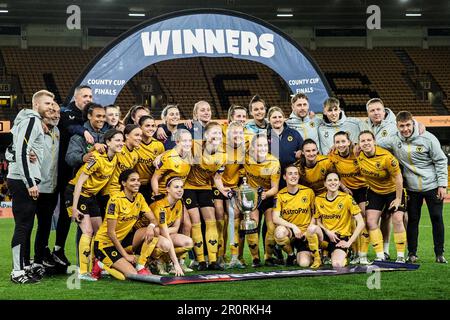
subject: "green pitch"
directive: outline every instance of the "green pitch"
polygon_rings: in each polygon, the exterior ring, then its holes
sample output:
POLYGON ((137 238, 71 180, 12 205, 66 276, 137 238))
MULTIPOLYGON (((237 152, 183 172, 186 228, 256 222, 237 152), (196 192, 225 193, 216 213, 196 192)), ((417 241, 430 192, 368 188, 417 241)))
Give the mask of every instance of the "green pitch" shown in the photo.
MULTIPOLYGON (((433 246, 431 225, 427 211, 423 210, 420 229, 419 248, 418 254, 421 266, 417 271, 381 273, 379 285, 380 289, 369 289, 366 282, 375 283, 373 274, 351 275, 328 277, 272 279, 268 280, 254 280, 238 282, 198 284, 163 287, 164 286, 127 281, 118 281, 111 278, 106 278, 94 283, 82 282, 80 289, 69 289, 67 283, 73 286, 73 280, 68 276, 57 276, 43 279, 41 283, 29 285, 18 285, 10 282, 9 275, 11 268, 11 253, 10 244, 14 222, 10 219, 0 219, 0 299, 76 299, 97 300, 101 299, 116 300, 144 299, 149 300, 217 299, 224 300, 271 299, 284 300, 307 299, 372 299, 450 299, 450 264, 442 265, 434 262, 433 246)), ((446 229, 446 243, 447 259, 450 258, 449 244, 450 224, 450 204, 446 204, 444 214, 446 229)), ((66 251, 70 260, 75 262, 74 234, 75 228, 72 226, 66 251)), ((51 233, 50 245, 54 244, 54 232, 51 233)), ((391 239, 391 255, 396 252, 391 239)), ((250 272, 255 269, 249 267, 242 272, 250 272)), ((259 270, 265 271, 273 269, 264 267, 259 270)), ((249 255, 246 262, 250 262, 249 255)))

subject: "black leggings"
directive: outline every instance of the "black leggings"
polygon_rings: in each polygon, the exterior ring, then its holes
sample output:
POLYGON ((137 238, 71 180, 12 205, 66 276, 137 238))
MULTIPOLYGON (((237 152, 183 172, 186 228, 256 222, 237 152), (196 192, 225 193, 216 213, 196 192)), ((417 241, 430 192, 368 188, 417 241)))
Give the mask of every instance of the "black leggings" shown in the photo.
MULTIPOLYGON (((37 203, 36 216, 37 214, 38 226, 36 234, 34 249, 35 247, 35 253, 34 262, 41 264, 43 260, 44 256, 44 250, 48 245, 48 241, 51 229, 52 218, 57 202, 58 197, 58 193, 57 192, 53 193, 40 193, 37 203)), ((67 212, 63 212, 62 214, 66 213, 67 212)))
POLYGON ((71 223, 71 219, 67 212, 64 193, 65 193, 65 185, 63 189, 61 186, 59 194, 60 198, 59 209, 59 215, 57 223, 56 232, 55 246, 58 246, 64 249, 68 234, 70 230, 71 223))
POLYGON ((12 208, 15 224, 13 237, 11 243, 13 262, 13 270, 24 270, 24 267, 30 265, 30 240, 33 227, 35 214, 37 205, 37 200, 34 200, 29 194, 27 188, 22 180, 11 179, 7 179, 8 187, 12 197, 12 208))
POLYGON ((442 255, 444 251, 444 247, 445 231, 443 219, 443 201, 437 198, 437 189, 433 189, 425 192, 420 192, 408 191, 408 217, 407 236, 408 250, 409 254, 412 254, 416 255, 418 245, 419 225, 423 200, 425 199, 430 217, 432 228, 435 255, 442 255))

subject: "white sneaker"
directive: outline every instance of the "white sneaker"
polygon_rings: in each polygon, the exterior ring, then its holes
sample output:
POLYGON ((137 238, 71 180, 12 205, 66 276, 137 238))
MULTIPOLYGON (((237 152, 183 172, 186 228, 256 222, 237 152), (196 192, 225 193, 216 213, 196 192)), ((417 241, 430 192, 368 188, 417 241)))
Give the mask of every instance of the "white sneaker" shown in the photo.
POLYGON ((166 270, 166 264, 162 262, 158 261, 156 265, 156 268, 159 275, 169 275, 169 274, 166 270))
POLYGON ((220 266, 222 268, 226 267, 225 266, 225 264, 224 257, 222 256, 220 257, 218 257, 216 264, 220 266))
POLYGON ((194 270, 190 268, 183 263, 184 264, 180 264, 180 266, 184 273, 186 273, 193 272, 194 270))
POLYGON ((367 258, 368 257, 360 257, 359 260, 359 264, 362 265, 367 265, 371 264, 367 258))
POLYGON ((245 269, 246 267, 240 260, 236 259, 232 259, 225 267, 225 269, 230 269, 234 268, 241 269, 245 269))
POLYGON ((396 263, 406 263, 406 261, 405 257, 402 257, 398 256, 396 260, 396 263))
POLYGON ((198 262, 195 260, 191 260, 189 266, 189 268, 194 269, 198 266, 198 262))
POLYGON ((78 275, 78 279, 86 281, 92 281, 90 282, 97 281, 97 279, 93 277, 92 277, 90 273, 83 273, 78 275))
POLYGON ((357 256, 356 256, 350 261, 350 265, 353 265, 360 264, 360 258, 357 256))

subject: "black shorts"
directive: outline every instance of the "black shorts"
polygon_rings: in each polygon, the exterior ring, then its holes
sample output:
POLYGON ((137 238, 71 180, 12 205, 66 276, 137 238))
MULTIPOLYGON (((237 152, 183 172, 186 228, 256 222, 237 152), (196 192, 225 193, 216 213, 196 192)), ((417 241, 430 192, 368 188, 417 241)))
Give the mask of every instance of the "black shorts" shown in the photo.
POLYGON ((152 192, 151 185, 149 184, 147 185, 141 185, 139 189, 139 194, 140 192, 143 196, 147 204, 149 205, 155 201, 152 198, 152 192))
MULTIPOLYGON (((329 252, 330 256, 332 252, 338 249, 344 251, 347 255, 349 250, 348 248, 344 248, 336 247, 336 246, 338 242, 335 243, 331 241, 327 235, 324 230, 322 230, 323 232, 324 237, 324 241, 328 242, 328 245, 326 249, 329 252)), ((338 234, 336 234, 340 240, 348 241, 351 238, 347 236, 342 236, 338 234)))
MULTIPOLYGON (((392 214, 393 212, 388 210, 391 203, 396 197, 396 191, 388 194, 378 194, 368 188, 367 195, 366 210, 376 210, 381 211, 385 214, 392 214)), ((398 209, 398 211, 406 212, 406 193, 403 189, 402 194, 401 203, 398 209)))
MULTIPOLYGON (((123 257, 114 245, 112 246, 102 247, 99 241, 94 241, 94 253, 95 257, 105 264, 106 266, 111 267, 112 265, 123 257)), ((135 232, 132 229, 127 235, 121 242, 123 249, 132 245, 135 232)))
POLYGON ((213 192, 214 191, 210 190, 185 189, 184 192, 183 196, 183 200, 185 205, 188 210, 193 208, 214 207, 214 203, 213 199, 214 197, 213 192))
POLYGON ((361 203, 365 203, 367 200, 367 192, 368 188, 367 187, 363 187, 363 188, 354 189, 350 189, 352 192, 352 196, 357 204, 361 203))
MULTIPOLYGON (((87 215, 91 217, 102 217, 100 207, 95 196, 89 197, 88 198, 80 195, 77 208, 82 214, 87 215)), ((74 190, 74 186, 69 184, 66 188, 64 196, 65 198, 65 206, 70 217, 72 216, 73 194, 74 190)))
POLYGON ((216 188, 214 188, 212 189, 213 193, 213 199, 216 200, 220 200, 224 201, 228 199, 216 188))
POLYGON ((261 201, 260 206, 259 204, 258 209, 260 216, 260 217, 269 209, 270 209, 274 207, 274 197, 270 197, 261 201))
MULTIPOLYGON (((294 237, 296 236, 292 236, 291 240, 292 246, 296 249, 297 253, 307 251, 305 252, 310 252, 309 244, 306 238, 306 236, 300 239, 296 238, 294 237)), ((294 232, 291 230, 292 235, 294 235, 294 232)))

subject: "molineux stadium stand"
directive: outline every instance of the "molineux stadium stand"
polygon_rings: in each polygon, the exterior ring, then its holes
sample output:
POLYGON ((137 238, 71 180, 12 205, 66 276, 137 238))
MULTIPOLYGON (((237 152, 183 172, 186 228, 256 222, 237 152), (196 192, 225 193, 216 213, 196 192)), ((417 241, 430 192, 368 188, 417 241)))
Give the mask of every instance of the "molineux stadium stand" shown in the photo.
MULTIPOLYGON (((448 61, 450 61, 450 47, 424 49, 416 48, 376 48, 369 50, 362 48, 320 48, 308 51, 319 66, 328 80, 335 95, 341 100, 342 106, 349 116, 366 116, 365 102, 373 97, 379 97, 395 112, 407 109, 415 115, 438 115, 437 109, 433 105, 417 92, 417 85, 424 76, 443 92, 444 107, 450 108, 450 83, 448 61)), ((291 112, 289 90, 286 84, 274 71, 263 65, 251 61, 228 58, 190 58, 177 60, 163 61, 148 67, 136 75, 121 91, 115 103, 121 106, 123 114, 143 96, 141 85, 149 82, 150 76, 156 79, 160 87, 165 103, 177 103, 181 110, 182 116, 186 118, 192 117, 192 107, 199 99, 211 102, 213 118, 225 118, 230 105, 235 104, 246 106, 253 95, 258 94, 271 106, 280 106, 288 116, 291 112)), ((63 101, 74 82, 95 55, 99 52, 101 48, 92 48, 87 50, 71 47, 32 47, 25 49, 2 47, 0 51, 5 65, 6 75, 18 75, 25 104, 30 104, 32 93, 43 88, 48 89, 48 75, 51 75, 58 94, 63 101)))

